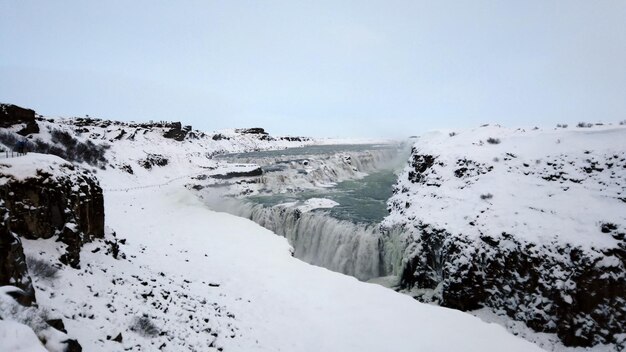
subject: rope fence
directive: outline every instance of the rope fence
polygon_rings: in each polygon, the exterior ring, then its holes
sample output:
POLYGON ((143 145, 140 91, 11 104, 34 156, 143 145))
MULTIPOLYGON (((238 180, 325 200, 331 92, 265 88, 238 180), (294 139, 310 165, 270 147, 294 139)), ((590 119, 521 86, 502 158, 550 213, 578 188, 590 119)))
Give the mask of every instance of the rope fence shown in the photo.
POLYGON ((203 172, 199 172, 201 173, 196 173, 180 176, 169 180, 163 183, 157 184, 139 186, 124 188, 115 188, 103 189, 103 191, 110 192, 127 192, 131 190, 135 190, 151 188, 156 188, 168 185, 175 181, 177 181, 186 178, 192 178, 190 177, 201 175, 205 173, 203 172))
POLYGON ((16 152, 12 150, 13 151, 4 151, 4 153, 0 152, 0 157, 9 158, 13 158, 23 156, 27 154, 28 153, 16 152))

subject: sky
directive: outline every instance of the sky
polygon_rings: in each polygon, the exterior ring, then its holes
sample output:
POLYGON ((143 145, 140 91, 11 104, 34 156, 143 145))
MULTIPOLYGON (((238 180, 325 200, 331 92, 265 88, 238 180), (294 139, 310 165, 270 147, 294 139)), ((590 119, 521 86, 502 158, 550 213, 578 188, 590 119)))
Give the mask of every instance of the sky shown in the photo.
POLYGON ((616 122, 626 119, 626 0, 426 1, 324 1, 158 1, 58 1, 0 0, 0 102, 18 104, 48 116, 86 116, 128 121, 179 121, 205 131, 239 127, 264 127, 273 135, 301 135, 321 137, 399 137, 418 134, 435 129, 462 129, 493 122, 512 127, 537 125, 551 127, 558 123, 574 124, 580 121, 616 122))

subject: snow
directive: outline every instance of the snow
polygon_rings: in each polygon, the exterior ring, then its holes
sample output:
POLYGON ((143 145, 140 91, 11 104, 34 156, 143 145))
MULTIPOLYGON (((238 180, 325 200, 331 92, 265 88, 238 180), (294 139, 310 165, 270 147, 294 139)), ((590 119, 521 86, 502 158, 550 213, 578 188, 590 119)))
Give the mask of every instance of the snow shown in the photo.
POLYGON ((516 335, 522 337, 527 340, 531 340, 546 351, 559 352, 596 352, 617 351, 616 346, 600 344, 592 347, 578 347, 564 346, 557 336, 553 334, 537 332, 526 326, 523 322, 513 320, 505 315, 496 313, 486 308, 482 308, 471 312, 471 314, 486 322, 499 324, 506 327, 510 331, 515 331, 516 335))
POLYGON ((39 309, 35 306, 28 307, 24 307, 18 304, 8 293, 24 293, 21 289, 11 286, 1 286, 0 291, 0 352, 7 351, 40 351, 61 352, 65 351, 67 346, 65 342, 69 337, 67 335, 47 325, 46 321, 47 317, 46 311, 39 309))
POLYGON ((70 166, 72 165, 63 159, 53 155, 33 153, 29 153, 26 155, 13 158, 5 158, 0 161, 0 186, 8 181, 7 176, 9 176, 18 181, 22 181, 30 177, 36 176, 38 170, 44 171, 53 175, 62 173, 59 166, 70 166))
POLYGON ((500 234, 504 231, 537 243, 548 243, 552 241, 563 241, 586 248, 613 248, 617 241, 609 236, 589 236, 598 232, 601 223, 608 222, 626 225, 626 214, 620 197, 624 197, 624 159, 626 155, 626 126, 608 126, 578 129, 538 130, 525 131, 490 126, 460 132, 451 137, 447 133, 436 132, 420 137, 414 146, 418 153, 435 156, 434 173, 428 175, 428 182, 438 183, 441 187, 424 187, 408 182, 409 167, 400 178, 399 188, 405 187, 410 191, 392 197, 398 204, 413 203, 402 214, 394 213, 386 220, 388 224, 401 223, 410 218, 428 219, 428 223, 455 233, 477 236, 482 233, 500 234), (459 165, 458 161, 468 158, 477 169, 492 167, 492 171, 461 178, 455 176, 454 171, 465 165, 459 165), (603 170, 589 173, 583 169, 597 161, 603 170), (498 138, 499 144, 486 143, 487 138, 498 138), (559 178, 553 181, 542 178, 560 174, 559 178), (493 194, 491 199, 481 199, 481 195, 493 194), (428 199, 428 202, 413 202, 414 199, 428 199), (468 222, 474 222, 476 226, 468 226, 468 222))
POLYGON ((320 198, 310 198, 303 202, 304 203, 296 208, 303 212, 307 212, 311 211, 315 209, 327 209, 332 208, 339 205, 339 203, 330 199, 320 198))
POLYGON ((0 320, 0 351, 13 352, 47 352, 31 328, 25 325, 12 320, 0 320))
POLYGON ((276 207, 283 208, 293 208, 297 209, 301 213, 306 213, 312 211, 316 209, 329 209, 334 207, 340 205, 339 203, 330 199, 322 198, 309 198, 308 200, 302 201, 284 202, 286 203, 277 204, 276 207))

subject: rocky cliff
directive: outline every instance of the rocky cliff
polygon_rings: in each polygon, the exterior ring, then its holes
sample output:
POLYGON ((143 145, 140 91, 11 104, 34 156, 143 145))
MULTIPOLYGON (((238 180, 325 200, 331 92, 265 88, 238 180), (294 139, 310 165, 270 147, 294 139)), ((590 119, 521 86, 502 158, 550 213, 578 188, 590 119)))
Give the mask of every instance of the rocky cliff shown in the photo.
POLYGON ((82 244, 104 235, 104 207, 102 191, 96 178, 88 171, 54 156, 31 153, 23 157, 1 160, 0 165, 0 198, 7 213, 6 224, 11 232, 28 239, 49 238, 54 236, 67 245, 66 251, 60 258, 61 262, 77 268, 80 262, 80 249, 82 244))
POLYGON ((40 130, 35 118, 35 112, 34 110, 22 108, 18 106, 10 104, 0 104, 0 128, 7 128, 16 125, 24 125, 16 132, 19 134, 25 136, 32 133, 38 133, 40 130))
POLYGON ((27 294, 17 300, 22 304, 28 305, 35 301, 35 293, 27 267, 22 244, 18 236, 11 232, 8 225, 8 221, 9 215, 4 206, 4 201, 0 199, 0 286, 11 285, 21 289, 27 294))
POLYGON ((601 127, 586 129, 543 131, 510 130, 494 127, 486 127, 458 134, 434 134, 423 137, 415 144, 409 164, 401 175, 389 204, 391 213, 384 223, 385 227, 405 227, 403 266, 399 271, 402 289, 420 300, 437 302, 444 306, 465 310, 487 307, 525 323, 536 331, 556 333, 566 345, 587 346, 603 343, 613 343, 623 346, 626 316, 626 127, 601 127))

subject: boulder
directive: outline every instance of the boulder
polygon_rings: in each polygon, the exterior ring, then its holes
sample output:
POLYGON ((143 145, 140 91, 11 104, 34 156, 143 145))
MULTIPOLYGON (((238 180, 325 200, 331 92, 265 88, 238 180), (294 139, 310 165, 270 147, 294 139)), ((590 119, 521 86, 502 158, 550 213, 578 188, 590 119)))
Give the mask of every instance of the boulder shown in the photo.
POLYGON ((164 133, 163 137, 176 140, 177 141, 183 141, 190 130, 190 126, 185 126, 185 128, 182 128, 182 126, 180 122, 174 122, 168 125, 172 126, 171 127, 168 131, 164 133))
POLYGON ((22 108, 18 106, 10 104, 0 104, 0 127, 7 128, 17 124, 26 124, 26 126, 19 131, 17 133, 23 136, 39 132, 39 127, 35 119, 35 112, 34 110, 22 108))

